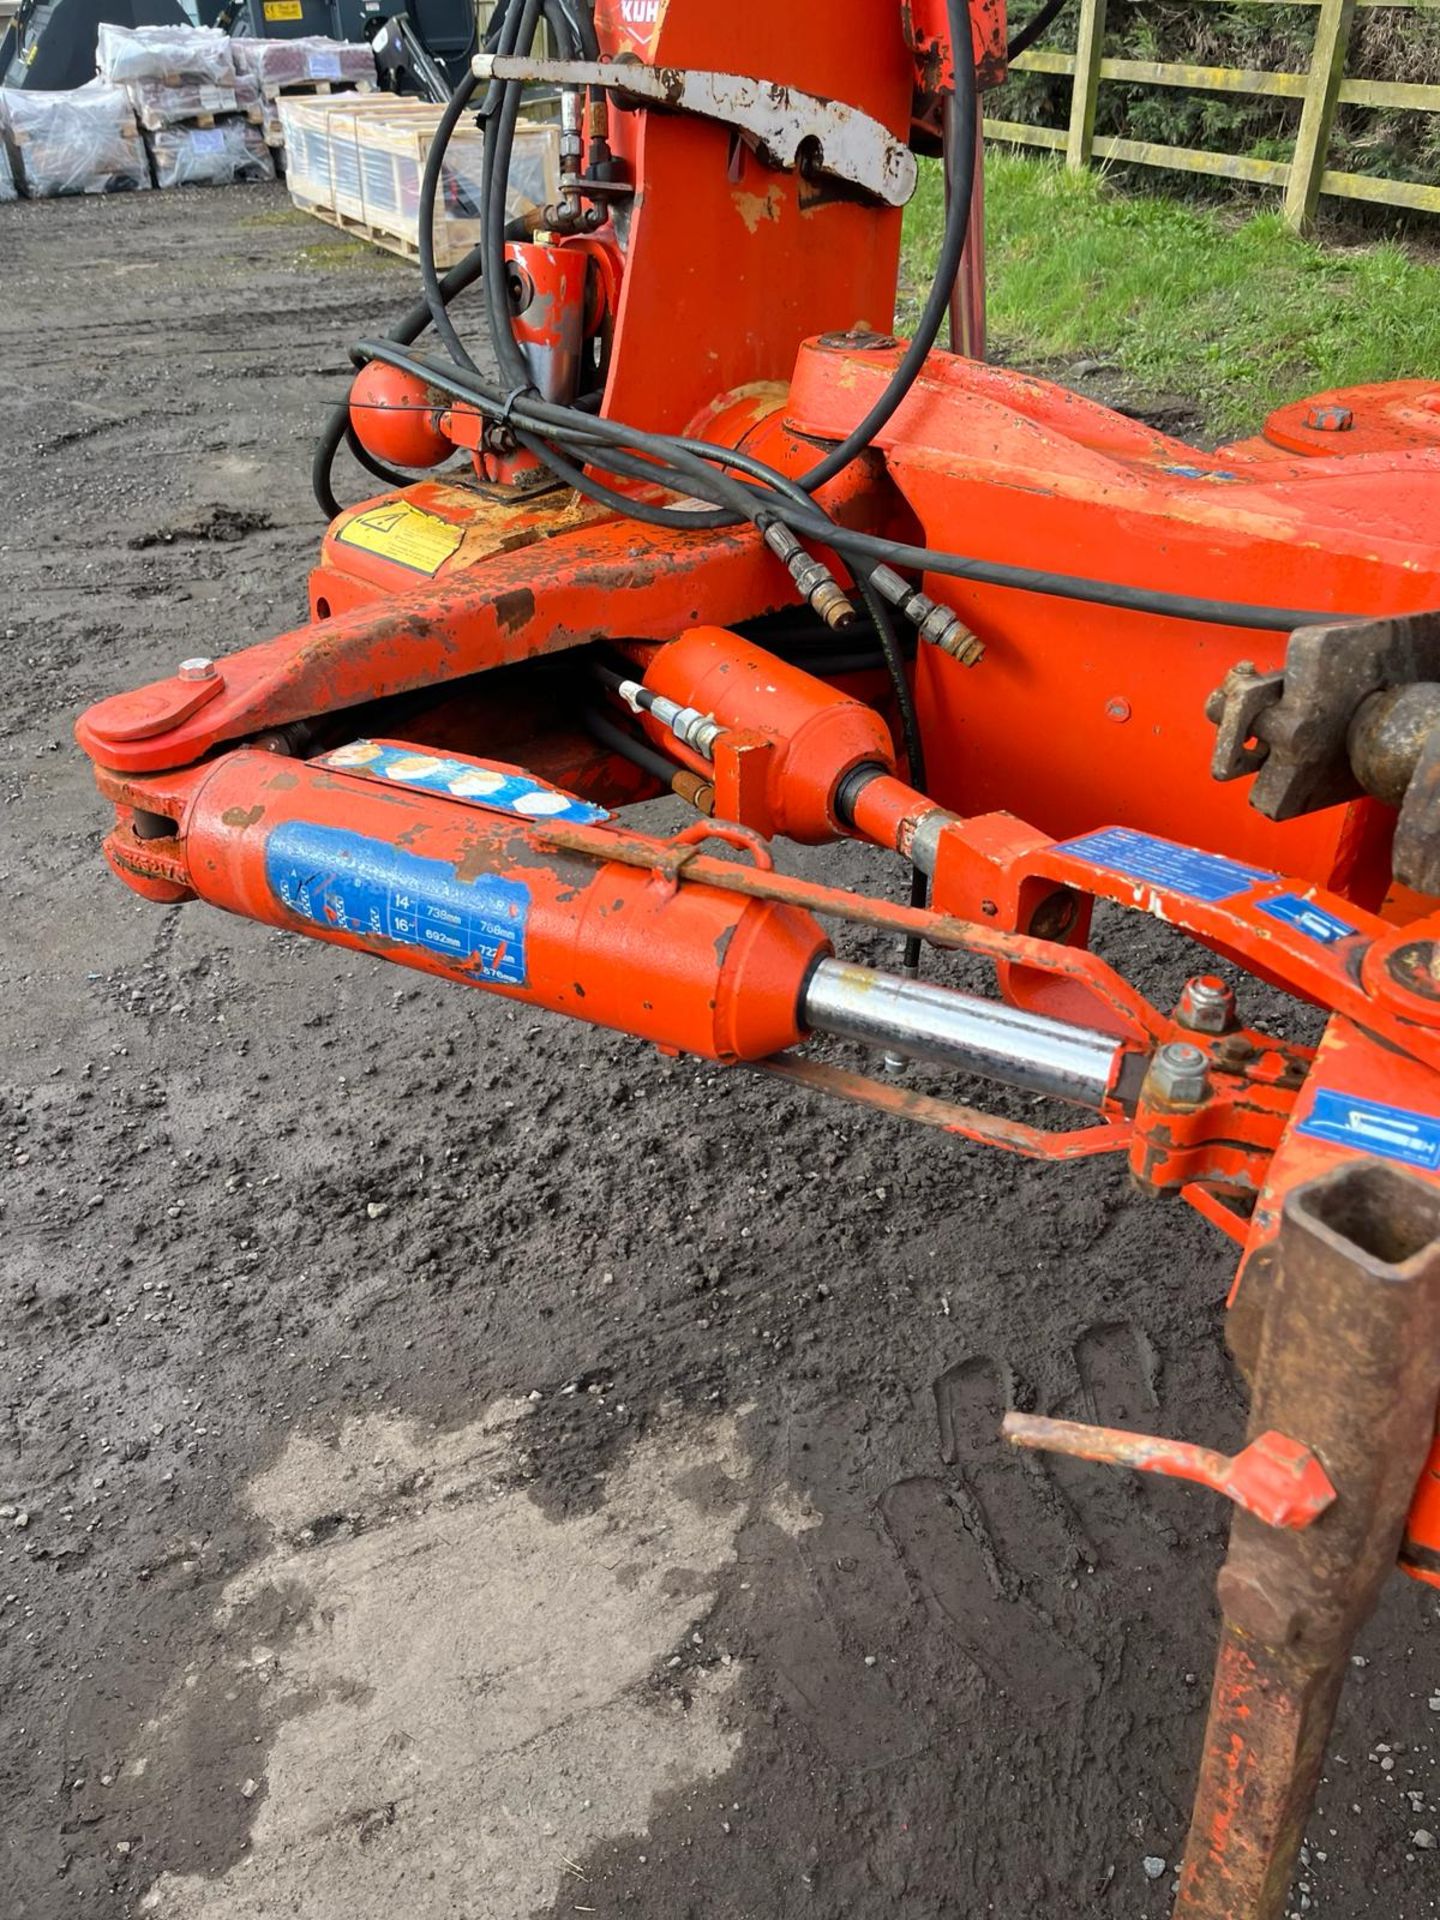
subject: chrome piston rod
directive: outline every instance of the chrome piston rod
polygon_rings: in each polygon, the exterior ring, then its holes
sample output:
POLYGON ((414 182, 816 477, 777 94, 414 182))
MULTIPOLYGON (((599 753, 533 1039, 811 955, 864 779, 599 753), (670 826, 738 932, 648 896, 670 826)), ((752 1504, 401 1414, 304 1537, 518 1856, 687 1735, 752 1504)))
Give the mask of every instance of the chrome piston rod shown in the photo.
POLYGON ((801 1021, 814 1032, 893 1050, 1009 1086, 1100 1111, 1114 1080, 1123 1046, 1114 1036, 1017 1009, 1006 1004, 827 958, 814 968, 802 996, 801 1021))

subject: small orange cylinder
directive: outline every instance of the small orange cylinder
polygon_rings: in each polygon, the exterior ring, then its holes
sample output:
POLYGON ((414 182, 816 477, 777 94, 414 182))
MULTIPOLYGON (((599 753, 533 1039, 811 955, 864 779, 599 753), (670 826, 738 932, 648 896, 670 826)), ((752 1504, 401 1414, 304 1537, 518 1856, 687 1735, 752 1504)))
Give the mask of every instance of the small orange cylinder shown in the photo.
MULTIPOLYGON (((695 628, 659 652, 644 677, 648 689, 712 716, 727 729, 762 732, 775 742, 765 788, 765 819, 747 817, 744 824, 803 843, 822 844, 845 830, 834 809, 836 789, 847 772, 867 761, 894 772, 894 748, 888 728, 875 710, 724 628, 695 628)), ((647 716, 645 723, 654 738, 673 753, 676 745, 664 728, 647 716)))
POLYGON ((354 432, 367 451, 382 462, 412 469, 435 467, 456 450, 439 428, 439 419, 450 403, 416 377, 378 361, 370 361, 354 376, 349 399, 350 419, 354 432))

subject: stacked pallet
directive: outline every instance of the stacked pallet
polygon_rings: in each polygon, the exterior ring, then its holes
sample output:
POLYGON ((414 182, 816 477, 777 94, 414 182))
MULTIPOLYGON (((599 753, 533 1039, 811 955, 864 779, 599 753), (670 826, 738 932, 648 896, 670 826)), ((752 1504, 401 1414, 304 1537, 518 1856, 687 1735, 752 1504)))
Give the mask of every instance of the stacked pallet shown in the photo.
MULTIPOLYGON (((367 99, 281 100, 280 111, 286 144, 288 185, 295 205, 344 230, 352 231, 411 259, 419 255, 419 206, 421 182, 443 109, 430 103, 379 95, 367 99)), ((462 124, 452 133, 436 198, 433 231, 436 264, 445 269, 459 261, 480 241, 483 137, 475 127, 462 124)), ((559 197, 559 131, 554 125, 522 120, 517 127, 507 195, 507 218, 532 216, 559 197)))
POLYGON ((279 166, 284 164, 285 143, 279 105, 284 98, 296 96, 328 96, 334 93, 372 93, 377 85, 377 71, 373 51, 368 43, 343 42, 321 36, 301 36, 280 40, 237 37, 231 42, 237 71, 254 86, 260 111, 255 115, 279 166))
POLYGON ((212 29, 168 27, 130 28, 106 23, 99 26, 98 62, 102 78, 123 87, 143 133, 158 186, 220 185, 273 179, 275 169, 259 126, 259 90, 252 77, 237 72, 229 36, 212 29))
POLYGON ((0 133, 7 158, 0 154, 0 172, 7 173, 13 163, 13 180, 26 195, 35 198, 149 189, 152 183, 149 163, 128 96, 121 87, 93 83, 72 91, 52 92, 23 89, 0 89, 0 133))

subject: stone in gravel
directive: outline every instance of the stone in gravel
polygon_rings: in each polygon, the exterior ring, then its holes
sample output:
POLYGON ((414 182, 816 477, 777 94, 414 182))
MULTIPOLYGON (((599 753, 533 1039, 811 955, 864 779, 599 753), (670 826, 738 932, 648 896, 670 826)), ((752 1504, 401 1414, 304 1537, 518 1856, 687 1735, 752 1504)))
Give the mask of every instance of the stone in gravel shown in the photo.
POLYGON ((1412 1844, 1422 1850, 1430 1850, 1435 1848, 1437 1844, 1436 1836, 1427 1829, 1419 1829, 1412 1836, 1412 1844))
POLYGON ((372 1201, 367 1203, 366 1210, 367 1216, 372 1220, 381 1219, 388 1211, 388 1203, 372 1201))
POLYGON ((1145 1856, 1141 1863, 1144 1874, 1152 1881, 1159 1880, 1167 1870, 1167 1863, 1163 1858, 1156 1856, 1145 1856))

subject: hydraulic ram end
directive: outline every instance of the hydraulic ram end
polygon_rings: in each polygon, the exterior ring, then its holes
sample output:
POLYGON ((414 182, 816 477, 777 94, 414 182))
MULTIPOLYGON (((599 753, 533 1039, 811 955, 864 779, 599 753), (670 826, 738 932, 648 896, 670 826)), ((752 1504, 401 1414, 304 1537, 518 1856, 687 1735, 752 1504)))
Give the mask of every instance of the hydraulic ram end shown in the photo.
POLYGON ((1102 1110, 1115 1082, 1125 1047, 1112 1035, 1083 1028, 955 990, 929 985, 826 957, 814 966, 802 996, 801 1023, 814 1031, 899 1052, 1096 1111, 1102 1110))

